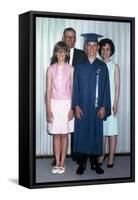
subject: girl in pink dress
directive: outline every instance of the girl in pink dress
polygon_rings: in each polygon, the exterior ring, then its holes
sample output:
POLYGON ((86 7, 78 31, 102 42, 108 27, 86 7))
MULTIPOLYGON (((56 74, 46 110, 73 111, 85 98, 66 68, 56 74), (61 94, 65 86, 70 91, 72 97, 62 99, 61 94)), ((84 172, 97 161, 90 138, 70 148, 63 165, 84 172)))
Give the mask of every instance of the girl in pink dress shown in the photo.
POLYGON ((47 122, 48 120, 47 128, 49 133, 53 135, 54 153, 55 151, 56 165, 53 167, 52 172, 53 174, 57 174, 55 173, 61 174, 65 172, 65 164, 64 164, 67 152, 68 144, 68 134, 72 132, 74 132, 74 126, 73 111, 71 108, 72 87, 73 81, 73 67, 67 63, 69 56, 68 50, 66 44, 62 41, 60 41, 55 45, 53 55, 52 61, 54 58, 55 62, 55 63, 48 68, 47 75, 47 88, 46 92, 47 112, 47 122))

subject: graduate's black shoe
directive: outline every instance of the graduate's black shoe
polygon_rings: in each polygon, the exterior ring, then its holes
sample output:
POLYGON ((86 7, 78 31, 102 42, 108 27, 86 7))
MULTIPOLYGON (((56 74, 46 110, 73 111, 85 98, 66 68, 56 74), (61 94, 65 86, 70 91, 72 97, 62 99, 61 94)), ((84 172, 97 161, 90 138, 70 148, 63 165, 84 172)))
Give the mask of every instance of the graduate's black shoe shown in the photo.
POLYGON ((95 170, 96 166, 93 164, 91 164, 91 169, 94 170, 95 170))
POLYGON ((97 174, 103 174, 104 172, 104 170, 99 166, 91 165, 91 169, 96 171, 97 174))
POLYGON ((104 172, 104 171, 100 166, 96 166, 95 169, 96 173, 99 174, 103 174, 104 172))
POLYGON ((85 169, 86 169, 86 165, 85 167, 81 165, 80 164, 76 171, 76 174, 82 175, 83 174, 85 169))

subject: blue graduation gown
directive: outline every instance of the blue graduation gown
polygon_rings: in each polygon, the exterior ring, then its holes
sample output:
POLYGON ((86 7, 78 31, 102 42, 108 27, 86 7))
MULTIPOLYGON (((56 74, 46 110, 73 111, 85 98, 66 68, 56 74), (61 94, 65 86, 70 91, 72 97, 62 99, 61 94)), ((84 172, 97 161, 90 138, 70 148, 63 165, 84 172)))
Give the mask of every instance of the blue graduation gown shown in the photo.
POLYGON ((84 61, 80 64, 76 66, 74 74, 73 92, 72 101, 72 108, 79 106, 83 113, 82 119, 75 118, 74 145, 73 143, 74 152, 79 153, 90 155, 102 155, 103 137, 103 120, 106 120, 107 117, 111 115, 110 89, 109 80, 108 69, 105 63, 100 60, 96 58, 91 65, 88 59, 84 61), (106 111, 105 117, 102 121, 97 115, 100 107, 105 107, 106 111))

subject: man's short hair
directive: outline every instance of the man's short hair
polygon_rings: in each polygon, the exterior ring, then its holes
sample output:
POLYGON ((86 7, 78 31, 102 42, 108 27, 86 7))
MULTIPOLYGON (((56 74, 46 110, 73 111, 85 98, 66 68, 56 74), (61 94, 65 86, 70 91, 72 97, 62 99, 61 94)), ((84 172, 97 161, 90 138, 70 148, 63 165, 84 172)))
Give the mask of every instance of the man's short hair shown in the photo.
POLYGON ((67 27, 69 28, 64 29, 63 33, 63 37, 67 31, 71 31, 74 32, 74 33, 76 37, 76 31, 71 27, 67 27))

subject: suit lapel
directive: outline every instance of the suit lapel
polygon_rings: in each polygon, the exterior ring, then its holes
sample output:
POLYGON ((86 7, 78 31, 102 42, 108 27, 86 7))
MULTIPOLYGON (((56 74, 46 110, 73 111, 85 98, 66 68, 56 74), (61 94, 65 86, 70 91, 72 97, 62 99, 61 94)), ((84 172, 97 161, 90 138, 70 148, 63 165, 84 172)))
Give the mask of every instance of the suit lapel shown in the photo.
POLYGON ((72 65, 74 65, 76 61, 77 60, 75 60, 77 56, 76 51, 77 51, 75 47, 74 49, 73 57, 72 61, 72 65))

